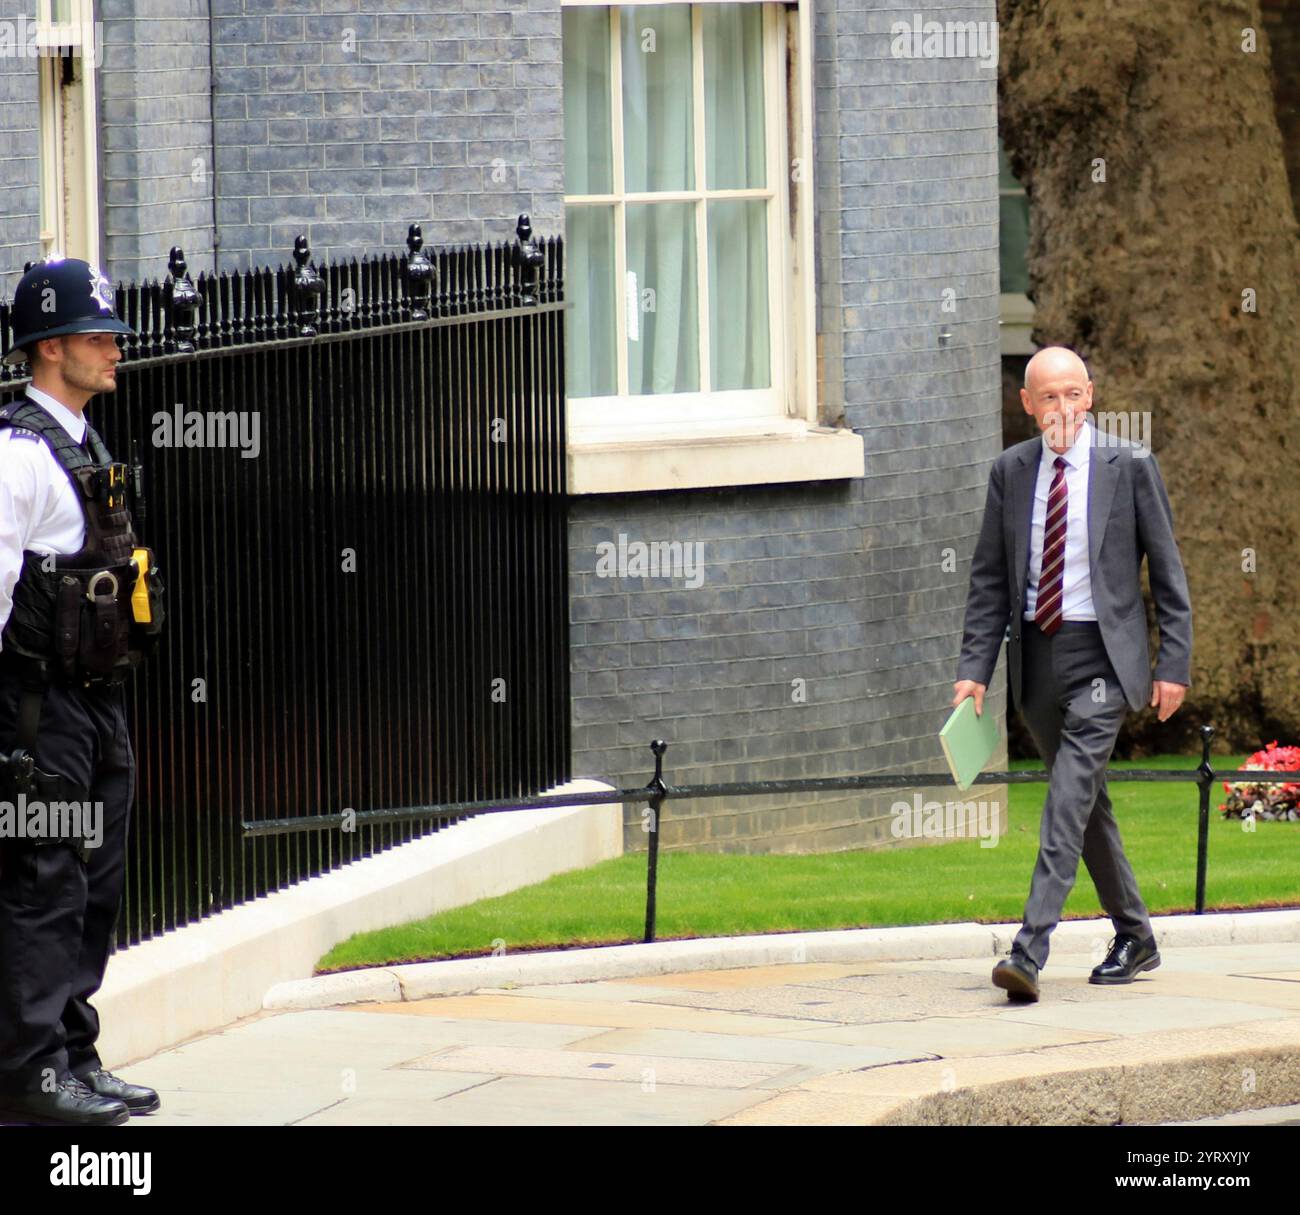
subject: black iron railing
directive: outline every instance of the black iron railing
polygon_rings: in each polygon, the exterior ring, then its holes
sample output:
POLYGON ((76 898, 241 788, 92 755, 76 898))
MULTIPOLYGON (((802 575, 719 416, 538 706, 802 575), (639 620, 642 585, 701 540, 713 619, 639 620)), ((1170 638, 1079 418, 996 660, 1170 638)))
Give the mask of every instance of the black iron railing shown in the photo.
MULTIPOLYGON (((668 743, 656 739, 650 744, 655 764, 654 775, 644 787, 496 801, 480 801, 446 805, 381 809, 356 818, 356 823, 335 814, 290 819, 245 821, 244 830, 246 838, 277 837, 307 832, 354 830, 360 822, 402 824, 418 816, 440 815, 451 822, 466 814, 509 812, 550 807, 646 802, 649 807, 644 943, 655 941, 659 823, 663 805, 670 799, 759 796, 794 793, 941 786, 955 784, 951 773, 875 773, 867 775, 670 786, 663 778, 663 759, 668 743)), ((1240 772, 1215 772, 1210 762, 1210 744, 1216 730, 1211 725, 1201 725, 1202 761, 1196 769, 1106 769, 1106 781, 1193 782, 1199 786, 1197 839, 1196 914, 1204 914, 1210 813, 1210 787, 1217 780, 1240 772)), ((974 784, 1041 783, 1051 779, 1047 769, 984 772, 975 778, 974 784)), ((1250 771, 1250 783, 1283 783, 1300 779, 1300 772, 1250 771)))
MULTIPOLYGON (((526 796, 569 779, 570 745, 561 238, 534 239, 523 216, 514 243, 427 251, 413 225, 407 253, 315 266, 301 237, 291 266, 189 278, 176 248, 167 280, 117 288, 118 315, 139 331, 125 342, 116 393, 91 399, 88 415, 116 458, 140 465, 147 498, 137 520, 163 574, 167 620, 162 647, 128 690, 138 767, 137 798, 125 903, 116 943, 125 946, 435 829, 449 818, 418 813, 400 822, 365 819, 355 833, 245 840, 240 820, 526 796)), ((24 389, 6 368, 0 402, 24 389)), ((0 305, 0 335, 8 342, 8 308, 0 305)))

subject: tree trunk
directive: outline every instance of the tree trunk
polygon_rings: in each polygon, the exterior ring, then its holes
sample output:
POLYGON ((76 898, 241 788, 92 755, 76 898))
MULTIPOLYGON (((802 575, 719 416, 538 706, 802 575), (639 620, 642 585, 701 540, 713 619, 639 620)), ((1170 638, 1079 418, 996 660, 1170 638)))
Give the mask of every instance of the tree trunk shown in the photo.
POLYGON ((1181 748, 1193 742, 1202 722, 1216 725, 1215 750, 1249 749, 1273 739, 1300 742, 1300 640, 1294 627, 1300 552, 1300 344, 1296 330, 1300 246, 1274 107, 1270 61, 1256 0, 1000 0, 999 118, 1004 145, 1030 200, 1029 289, 1036 308, 1035 342, 1072 346, 1084 358, 1096 383, 1094 411, 1148 412, 1150 437, 1170 498, 1193 605, 1193 681, 1182 709, 1161 726, 1152 710, 1130 720, 1125 744, 1181 748), (1255 53, 1243 51, 1243 28, 1259 36, 1255 53))
POLYGON ((1271 45, 1271 49, 1275 111, 1284 145, 1284 159, 1296 215, 1300 220, 1300 0, 1262 0, 1262 17, 1271 45))

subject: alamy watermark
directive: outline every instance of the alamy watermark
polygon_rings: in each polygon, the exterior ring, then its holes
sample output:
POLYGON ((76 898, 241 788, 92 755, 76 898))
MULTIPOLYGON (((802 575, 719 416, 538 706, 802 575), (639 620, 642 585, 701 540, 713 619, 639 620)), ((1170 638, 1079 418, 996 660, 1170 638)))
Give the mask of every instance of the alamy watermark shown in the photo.
MULTIPOLYGON (((1099 448, 1119 447, 1133 445, 1133 458, 1145 458, 1151 454, 1152 415, 1150 411, 1090 411, 1094 425, 1093 444, 1099 448)), ((1058 449, 1065 447, 1065 431, 1064 418, 1059 414, 1050 417, 1043 430, 1049 444, 1058 449)), ((1084 425, 1083 417, 1076 412, 1075 417, 1077 425, 1084 425)))
POLYGON ((241 449, 241 458, 254 458, 260 453, 260 413, 256 411, 186 411, 179 402, 172 412, 160 411, 153 414, 151 419, 155 427, 152 438, 154 447, 179 448, 237 447, 241 449))
POLYGON ((944 839, 979 838, 981 848, 997 847, 999 835, 1000 803, 983 801, 924 801, 918 791, 910 802, 898 800, 891 805, 891 834, 897 839, 944 839))
POLYGON ((657 541, 629 541, 627 534, 620 533, 617 541, 603 541, 597 544, 596 576, 604 578, 684 578, 687 588, 696 589, 703 583, 703 542, 657 541))
POLYGON ((913 13, 911 21, 894 21, 890 28, 890 55, 895 58, 976 58, 981 68, 994 70, 998 62, 998 23, 994 21, 926 21, 922 13, 913 13))
POLYGON ((13 19, 0 20, 0 59, 15 58, 33 59, 43 57, 60 58, 67 54, 76 52, 99 68, 103 59, 103 23, 99 21, 76 21, 45 26, 33 18, 21 16, 13 19), (76 31, 76 37, 61 42, 59 35, 64 31, 76 31))
POLYGON ((54 1152, 50 1157, 51 1168, 49 1178, 50 1186, 76 1186, 99 1187, 108 1186, 129 1188, 134 1195, 142 1196, 151 1194, 151 1163, 152 1155, 150 1151, 113 1151, 85 1149, 74 1143, 68 1149, 54 1152))
POLYGON ((47 800, 29 799, 20 792, 17 803, 0 799, 0 839, 8 839, 52 842, 65 840, 82 841, 90 848, 99 848, 103 839, 104 802, 47 800))

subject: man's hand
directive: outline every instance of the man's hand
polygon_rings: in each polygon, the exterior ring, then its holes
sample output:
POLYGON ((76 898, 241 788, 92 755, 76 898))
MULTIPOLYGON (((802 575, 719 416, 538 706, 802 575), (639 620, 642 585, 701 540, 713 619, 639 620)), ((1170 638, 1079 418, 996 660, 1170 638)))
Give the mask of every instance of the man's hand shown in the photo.
POLYGON ((952 707, 956 707, 967 697, 973 696, 975 700, 975 709, 977 716, 981 716, 986 685, 969 680, 962 680, 954 684, 954 698, 952 702, 952 707))
POLYGON ((1159 706, 1158 719, 1164 721, 1171 717, 1182 703, 1188 685, 1158 680, 1153 682, 1152 696, 1150 707, 1159 706))

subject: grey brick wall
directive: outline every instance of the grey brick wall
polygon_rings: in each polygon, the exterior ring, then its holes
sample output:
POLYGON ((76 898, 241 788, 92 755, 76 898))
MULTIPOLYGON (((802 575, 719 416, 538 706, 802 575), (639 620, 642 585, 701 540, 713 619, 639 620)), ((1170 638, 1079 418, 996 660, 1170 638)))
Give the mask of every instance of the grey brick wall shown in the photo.
MULTIPOLYGON (((100 85, 103 238, 101 259, 109 276, 121 280, 162 276, 171 244, 185 248, 191 271, 288 262, 297 235, 305 232, 318 259, 402 248, 410 222, 421 222, 430 244, 512 239, 516 215, 529 211, 540 234, 561 231, 564 218, 560 0, 104 0, 100 10, 106 47, 100 85)), ((30 161, 30 182, 35 188, 35 65, 1 61, 0 139, 30 161)), ((37 249, 35 220, 23 232, 23 215, 38 211, 38 195, 28 193, 19 164, 6 162, 3 181, 11 196, 0 254, 19 266, 37 249)), ((20 10, 22 0, 1 0, 0 13, 20 10)), ((17 275, 0 285, 11 293, 17 275)))
MULTIPOLYGON (((897 770, 944 770, 936 735, 951 699, 971 556, 981 517, 989 464, 1001 449, 998 332, 996 74, 971 59, 891 59, 889 27, 918 9, 840 0, 816 7, 815 156, 820 372, 826 411, 865 435, 868 476, 857 482, 575 499, 570 537, 575 773, 640 785, 653 769, 648 739, 666 738, 669 781, 680 783, 897 770), (621 533, 632 539, 702 542, 704 583, 693 591, 667 580, 619 581, 595 577, 596 545, 621 533), (944 288, 955 291, 956 313, 940 311, 944 288), (792 680, 804 680, 806 702, 794 701, 792 680)), ((668 803, 661 846, 750 851, 804 851, 849 848, 891 841, 889 807, 917 791, 906 786, 894 792, 668 803)), ((993 20, 994 3, 926 5, 927 20, 993 20)), ((631 807, 624 832, 628 848, 645 847, 639 807, 631 807)), ((1001 662, 989 705, 1004 716, 1006 699, 1001 662)), ((926 799, 953 797, 949 787, 920 790, 926 799)), ((1004 788, 981 789, 981 797, 1006 803, 1004 788)))
POLYGON ((297 234, 306 232, 317 257, 334 258, 403 247, 409 223, 419 221, 430 243, 511 239, 517 214, 529 211, 539 233, 560 231, 563 220, 560 0, 227 0, 211 0, 215 19, 217 186, 221 268, 287 261, 297 234))
POLYGON ((169 248, 177 244, 185 251, 192 273, 212 266, 213 166, 207 0, 104 0, 99 8, 105 49, 100 69, 101 261, 113 280, 161 279, 166 274, 169 248))
MULTIPOLYGON (((26 55, 0 56, 0 299, 9 299, 27 261, 34 260, 40 253, 39 226, 40 199, 38 149, 38 69, 36 60, 26 55)), ((0 21, 14 22, 28 14, 32 6, 25 0, 0 0, 0 21)))

